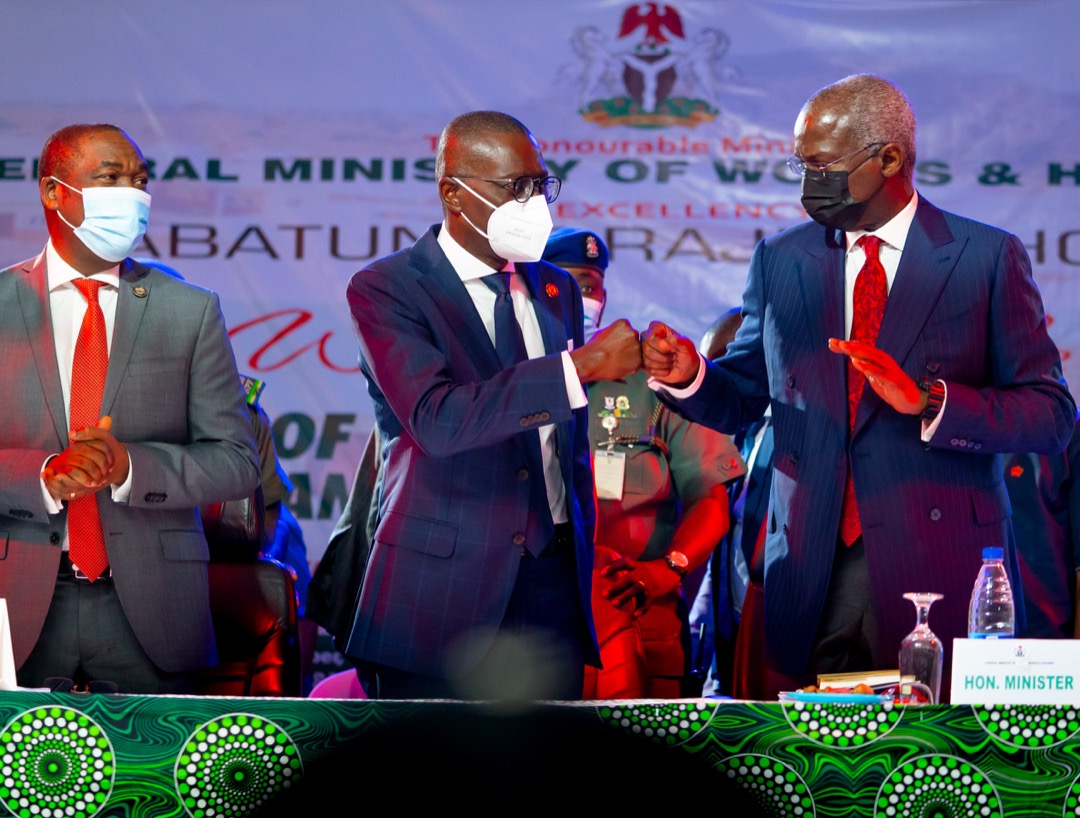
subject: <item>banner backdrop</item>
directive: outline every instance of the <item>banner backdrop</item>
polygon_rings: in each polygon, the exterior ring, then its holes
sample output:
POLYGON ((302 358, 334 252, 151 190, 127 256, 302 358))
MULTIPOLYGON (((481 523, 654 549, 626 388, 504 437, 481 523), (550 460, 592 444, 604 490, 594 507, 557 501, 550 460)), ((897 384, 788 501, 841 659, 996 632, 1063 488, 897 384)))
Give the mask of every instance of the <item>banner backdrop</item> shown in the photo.
POLYGON ((535 132, 551 171, 566 180, 553 220, 598 231, 612 248, 607 319, 625 316, 639 329, 660 318, 696 338, 719 313, 740 303, 748 260, 757 240, 806 219, 798 201, 798 181, 786 167, 795 115, 811 92, 852 72, 879 72, 907 91, 919 120, 917 189, 938 206, 1009 229, 1028 247, 1070 381, 1080 382, 1073 350, 1080 342, 1076 277, 1080 268, 1080 153, 1077 149, 1080 5, 1067 0, 911 0, 905 3, 846 0, 689 0, 636 4, 612 0, 357 1, 216 0, 17 3, 4 0, 0 33, 0 257, 9 264, 39 253, 47 237, 36 187, 36 157, 47 134, 71 122, 113 122, 128 130, 153 165, 153 215, 142 253, 175 267, 189 280, 220 293, 241 370, 269 382, 262 402, 274 420, 279 453, 296 486, 289 503, 302 521, 312 562, 322 553, 373 421, 343 291, 352 272, 376 258, 407 246, 440 216, 433 171, 436 139, 444 123, 461 112, 488 107, 514 114, 535 132))

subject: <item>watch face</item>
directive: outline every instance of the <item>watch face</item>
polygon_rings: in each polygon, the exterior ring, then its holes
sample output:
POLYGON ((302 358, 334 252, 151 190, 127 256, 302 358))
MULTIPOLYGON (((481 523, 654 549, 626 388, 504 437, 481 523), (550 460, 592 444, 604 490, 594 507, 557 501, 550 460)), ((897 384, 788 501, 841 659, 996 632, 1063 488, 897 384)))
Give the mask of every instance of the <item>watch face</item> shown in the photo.
POLYGON ((668 552, 667 558, 669 565, 680 573, 686 573, 689 565, 688 559, 683 553, 676 551, 668 552))

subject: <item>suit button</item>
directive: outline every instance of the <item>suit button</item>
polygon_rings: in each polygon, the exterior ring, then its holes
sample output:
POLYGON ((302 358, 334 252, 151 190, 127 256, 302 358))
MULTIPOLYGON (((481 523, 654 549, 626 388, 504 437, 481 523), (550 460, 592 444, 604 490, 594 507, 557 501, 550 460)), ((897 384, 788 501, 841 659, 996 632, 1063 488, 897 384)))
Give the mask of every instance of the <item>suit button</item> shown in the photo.
POLYGON ((521 482, 527 481, 529 477, 529 473, 527 468, 520 468, 517 473, 517 479, 521 482))
POLYGON ((61 539, 59 533, 54 531, 50 533, 49 540, 51 544, 55 545, 59 544, 61 539))
POLYGON ((974 443, 973 447, 976 451, 977 450, 981 449, 982 444, 980 443, 974 443))
POLYGON ((550 420, 550 412, 544 411, 538 415, 539 421, 544 422, 550 420))
POLYGON ((933 521, 939 521, 942 515, 940 509, 936 508, 932 508, 929 513, 929 518, 933 521))
POLYGON ((785 536, 788 532, 788 528, 787 524, 783 524, 782 527, 782 531, 785 536))
POLYGON ((524 534, 518 533, 513 536, 512 541, 514 545, 518 546, 522 546, 525 542, 525 538, 524 534))
POLYGON ((519 420, 519 425, 524 428, 528 426, 529 424, 529 419, 528 417, 524 417, 519 420))
POLYGON ((954 437, 950 440, 950 444, 954 446, 958 446, 960 442, 959 439, 954 437))
POLYGON ((796 383, 796 379, 793 375, 789 375, 786 380, 787 386, 790 388, 794 388, 796 383))
POLYGON ((792 451, 790 454, 790 459, 793 464, 798 462, 799 455, 798 451, 792 451))
POLYGON ((926 363, 926 371, 931 374, 936 374, 940 371, 941 367, 941 363, 934 361, 930 361, 926 363))

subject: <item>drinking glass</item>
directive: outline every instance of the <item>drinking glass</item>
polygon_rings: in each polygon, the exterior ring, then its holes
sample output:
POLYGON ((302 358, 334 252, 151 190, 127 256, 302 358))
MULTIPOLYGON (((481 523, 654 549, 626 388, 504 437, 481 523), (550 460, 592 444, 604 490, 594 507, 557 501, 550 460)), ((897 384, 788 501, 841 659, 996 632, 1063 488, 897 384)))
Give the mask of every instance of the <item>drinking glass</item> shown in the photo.
POLYGON ((926 687, 932 697, 930 703, 939 702, 941 677, 943 664, 943 647, 941 642, 928 626, 929 609, 934 602, 944 597, 939 593, 906 593, 902 596, 915 604, 917 616, 915 629, 901 642, 899 657, 899 665, 901 680, 901 694, 906 695, 910 692, 904 689, 906 678, 926 687))

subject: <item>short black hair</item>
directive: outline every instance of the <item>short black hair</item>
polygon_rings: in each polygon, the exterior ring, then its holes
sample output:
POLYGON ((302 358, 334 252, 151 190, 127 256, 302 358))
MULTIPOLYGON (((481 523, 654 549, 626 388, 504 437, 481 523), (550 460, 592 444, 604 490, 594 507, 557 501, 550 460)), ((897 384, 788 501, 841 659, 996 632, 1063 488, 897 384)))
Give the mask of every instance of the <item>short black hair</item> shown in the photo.
POLYGON ((92 133, 103 131, 113 131, 123 133, 122 129, 112 124, 100 123, 96 124, 72 124, 59 129, 46 140, 39 159, 38 170, 39 179, 64 173, 80 155, 79 146, 83 138, 92 133))
MULTIPOLYGON (((517 119, 507 114, 494 111, 475 111, 460 115, 447 124, 439 139, 436 155, 436 176, 441 179, 445 175, 446 167, 446 153, 460 143, 467 144, 483 136, 494 134, 519 135, 531 136, 529 130, 517 119)), ((457 172, 461 173, 464 169, 458 168, 457 172)))

